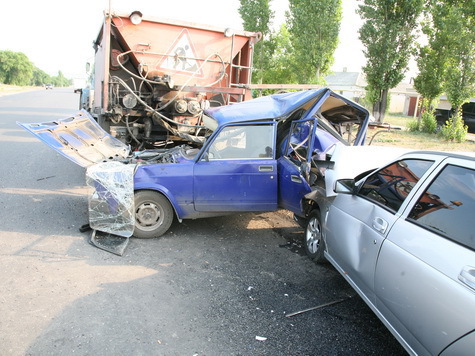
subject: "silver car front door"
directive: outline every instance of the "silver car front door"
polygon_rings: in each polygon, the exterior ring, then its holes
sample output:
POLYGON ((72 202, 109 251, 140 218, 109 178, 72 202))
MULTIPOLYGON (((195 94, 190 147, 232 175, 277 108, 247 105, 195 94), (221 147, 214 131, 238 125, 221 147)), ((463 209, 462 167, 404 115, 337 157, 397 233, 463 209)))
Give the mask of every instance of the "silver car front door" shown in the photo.
POLYGON ((374 272, 377 258, 381 247, 390 229, 398 218, 401 207, 409 194, 420 178, 433 163, 433 161, 410 159, 397 161, 375 172, 369 176, 360 184, 356 195, 339 194, 330 209, 326 226, 327 257, 349 282, 368 303, 374 304, 374 272))

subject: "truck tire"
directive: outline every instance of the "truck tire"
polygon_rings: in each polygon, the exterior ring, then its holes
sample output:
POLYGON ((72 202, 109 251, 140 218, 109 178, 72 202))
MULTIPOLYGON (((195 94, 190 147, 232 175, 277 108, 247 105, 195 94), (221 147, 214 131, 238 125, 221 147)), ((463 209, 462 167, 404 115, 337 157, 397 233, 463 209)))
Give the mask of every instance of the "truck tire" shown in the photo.
POLYGON ((305 242, 304 244, 305 250, 310 259, 317 263, 322 263, 327 261, 324 256, 325 244, 322 232, 321 215, 319 210, 313 210, 309 215, 305 232, 305 242))
POLYGON ((133 235, 138 238, 153 238, 161 236, 168 231, 173 221, 174 214, 172 206, 166 197, 156 191, 146 190, 136 192, 134 197, 135 205, 135 225, 133 235))

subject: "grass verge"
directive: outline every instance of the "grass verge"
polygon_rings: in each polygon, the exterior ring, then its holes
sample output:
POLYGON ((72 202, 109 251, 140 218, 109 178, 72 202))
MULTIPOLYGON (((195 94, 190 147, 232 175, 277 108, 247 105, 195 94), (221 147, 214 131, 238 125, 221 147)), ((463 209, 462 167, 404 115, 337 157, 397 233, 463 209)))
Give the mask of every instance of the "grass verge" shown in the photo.
POLYGON ((393 126, 401 129, 392 129, 389 131, 380 128, 368 130, 367 139, 368 144, 372 139, 372 145, 387 146, 395 146, 419 150, 453 151, 466 152, 471 152, 475 151, 475 135, 469 133, 466 141, 462 143, 451 142, 441 139, 438 135, 419 132, 411 132, 407 130, 408 122, 414 118, 391 114, 385 117, 385 123, 389 123, 393 126))
POLYGON ((41 87, 33 86, 18 86, 12 85, 0 84, 0 96, 22 92, 28 91, 41 89, 41 87))

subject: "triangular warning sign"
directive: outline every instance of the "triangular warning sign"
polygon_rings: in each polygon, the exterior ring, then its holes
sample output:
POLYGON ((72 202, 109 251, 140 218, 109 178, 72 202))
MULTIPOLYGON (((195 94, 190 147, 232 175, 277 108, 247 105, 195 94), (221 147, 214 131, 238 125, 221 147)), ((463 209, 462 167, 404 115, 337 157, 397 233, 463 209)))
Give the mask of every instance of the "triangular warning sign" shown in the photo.
POLYGON ((197 59, 196 52, 187 29, 183 29, 173 44, 169 49, 166 56, 159 65, 160 68, 186 74, 192 74, 196 73, 195 77, 203 77, 203 72, 197 59))

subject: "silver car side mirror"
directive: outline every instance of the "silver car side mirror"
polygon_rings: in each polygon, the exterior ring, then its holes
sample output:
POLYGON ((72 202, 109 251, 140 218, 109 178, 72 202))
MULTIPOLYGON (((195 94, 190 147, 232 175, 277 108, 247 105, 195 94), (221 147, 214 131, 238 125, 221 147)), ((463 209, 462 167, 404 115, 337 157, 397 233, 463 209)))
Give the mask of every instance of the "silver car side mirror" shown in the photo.
POLYGON ((334 192, 344 194, 354 194, 355 192, 355 180, 353 179, 340 179, 336 181, 335 185, 334 192))

